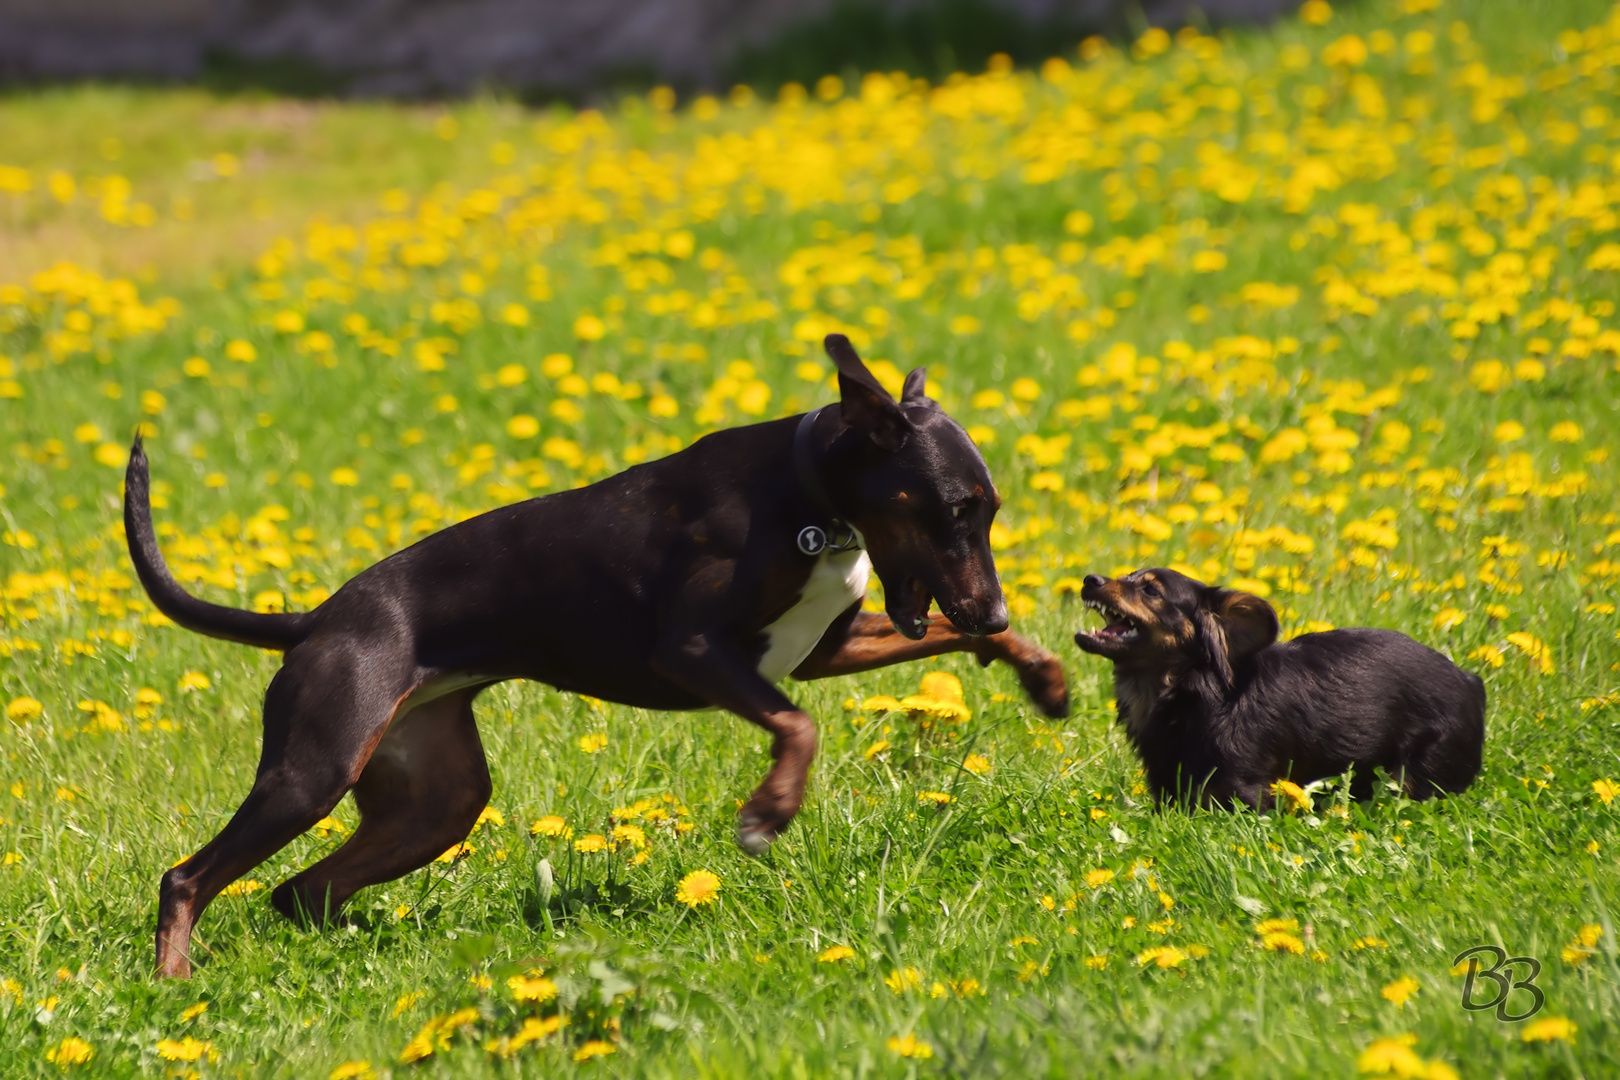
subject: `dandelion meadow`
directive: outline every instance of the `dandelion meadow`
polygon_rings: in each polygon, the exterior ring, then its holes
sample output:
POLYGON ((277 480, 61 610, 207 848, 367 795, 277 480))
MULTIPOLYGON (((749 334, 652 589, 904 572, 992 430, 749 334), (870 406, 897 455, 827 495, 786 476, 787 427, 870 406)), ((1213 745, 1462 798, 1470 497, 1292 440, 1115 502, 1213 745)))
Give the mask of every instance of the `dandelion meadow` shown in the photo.
POLYGON ((0 101, 0 573, 0 1075, 209 1077, 1010 1075, 1527 1077, 1620 1075, 1620 752, 1620 426, 1620 11, 1595 2, 1312 1, 1272 29, 1078 42, 1033 71, 998 63, 933 84, 882 71, 683 100, 663 88, 594 110, 315 104, 109 87, 17 94, 0 101), (958 658, 789 688, 822 725, 807 807, 767 857, 749 860, 733 844, 735 811, 768 763, 766 736, 726 713, 655 714, 516 683, 487 691, 476 707, 495 792, 475 832, 425 870, 358 895, 342 928, 307 933, 273 913, 267 889, 342 841, 358 820, 350 802, 215 902, 200 923, 191 982, 149 977, 158 877, 217 831, 247 791, 259 753, 258 702, 278 657, 179 631, 148 606, 125 557, 118 498, 130 433, 146 431, 161 540, 180 579, 209 600, 264 610, 310 609, 367 564, 465 516, 669 454, 715 428, 789 414, 833 400, 821 336, 845 332, 893 389, 913 364, 981 446, 1006 501, 992 536, 1016 626, 1065 658, 1075 707, 1067 722, 1041 720, 1007 671, 958 658), (1485 678, 1490 699, 1484 773, 1465 795, 1415 805, 1385 786, 1359 804, 1339 785, 1282 788, 1273 813, 1155 811, 1114 721, 1109 671, 1073 648, 1081 576, 1158 564, 1267 596, 1290 634, 1360 624, 1404 630, 1485 678), (1464 1008, 1465 950, 1484 944, 1539 961, 1540 1011, 1519 1022, 1464 1008))

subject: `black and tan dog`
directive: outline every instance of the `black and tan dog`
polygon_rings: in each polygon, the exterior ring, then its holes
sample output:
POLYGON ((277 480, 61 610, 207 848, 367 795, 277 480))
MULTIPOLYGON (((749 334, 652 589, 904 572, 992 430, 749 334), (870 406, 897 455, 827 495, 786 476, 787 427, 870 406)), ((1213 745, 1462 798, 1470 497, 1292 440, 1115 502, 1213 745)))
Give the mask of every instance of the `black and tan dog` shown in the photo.
POLYGON ((1307 634, 1277 644, 1278 618, 1268 602, 1252 594, 1205 585, 1170 569, 1142 569, 1116 580, 1087 575, 1080 597, 1108 621, 1103 628, 1074 635, 1079 648, 1113 661, 1118 718, 1138 753, 1154 796, 1228 805, 1235 798, 1257 808, 1266 802, 1271 785, 1283 778, 1301 784, 1355 770, 1350 792, 1358 798, 1371 796, 1375 766, 1400 779, 1413 799, 1466 789, 1481 768, 1486 694, 1481 679, 1403 634, 1379 629, 1343 629, 1307 634))
POLYGON ((962 429, 923 394, 923 369, 912 371, 898 403, 875 381, 845 338, 832 334, 825 344, 838 369, 841 402, 809 414, 711 434, 683 451, 582 488, 507 506, 457 524, 371 566, 310 613, 262 614, 213 605, 187 594, 168 572, 152 531, 147 461, 137 440, 126 476, 125 521, 131 558, 153 603, 178 624, 202 633, 287 653, 265 696, 261 761, 250 793, 220 834, 162 878, 156 964, 162 975, 187 976, 192 926, 215 895, 316 823, 352 788, 362 821, 343 847, 276 888, 271 901, 288 917, 329 918, 355 891, 422 867, 467 835, 492 792, 472 709, 474 696, 494 683, 519 677, 633 706, 657 709, 726 708, 771 733, 774 765, 740 813, 739 843, 761 853, 798 812, 817 741, 814 721, 773 685, 783 676, 819 679, 959 650, 1011 664, 1038 705, 1053 716, 1068 710, 1064 678, 1057 658, 1011 633, 987 537, 1000 501, 982 459, 962 429), (885 586, 888 619, 859 610, 871 568, 885 586), (944 618, 927 614, 936 597, 944 618))

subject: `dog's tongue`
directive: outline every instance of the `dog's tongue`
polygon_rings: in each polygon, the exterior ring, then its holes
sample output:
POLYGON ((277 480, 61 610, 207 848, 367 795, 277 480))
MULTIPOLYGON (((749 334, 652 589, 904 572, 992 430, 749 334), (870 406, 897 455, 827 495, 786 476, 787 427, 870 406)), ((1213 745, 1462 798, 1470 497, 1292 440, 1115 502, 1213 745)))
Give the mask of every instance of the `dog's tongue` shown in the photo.
POLYGON ((926 587, 921 581, 915 578, 909 578, 888 604, 888 614, 897 632, 911 640, 918 640, 925 636, 928 624, 927 615, 931 599, 926 587))
POLYGON ((1109 621, 1098 633, 1110 636, 1122 636, 1129 633, 1134 629, 1132 625, 1128 620, 1109 621))

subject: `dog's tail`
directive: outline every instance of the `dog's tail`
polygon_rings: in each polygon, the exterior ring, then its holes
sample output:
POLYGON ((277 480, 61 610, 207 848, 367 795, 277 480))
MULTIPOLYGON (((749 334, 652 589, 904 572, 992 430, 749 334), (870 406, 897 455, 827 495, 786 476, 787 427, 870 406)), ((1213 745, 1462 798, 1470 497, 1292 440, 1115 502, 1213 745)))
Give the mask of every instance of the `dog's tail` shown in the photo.
POLYGON ((312 613, 262 613, 212 604, 189 594, 171 574, 156 540, 151 517, 149 467, 139 434, 133 443, 125 480, 124 517, 127 544, 132 563, 150 599, 159 611, 181 626, 206 635, 273 650, 287 650, 305 639, 312 621, 312 613))

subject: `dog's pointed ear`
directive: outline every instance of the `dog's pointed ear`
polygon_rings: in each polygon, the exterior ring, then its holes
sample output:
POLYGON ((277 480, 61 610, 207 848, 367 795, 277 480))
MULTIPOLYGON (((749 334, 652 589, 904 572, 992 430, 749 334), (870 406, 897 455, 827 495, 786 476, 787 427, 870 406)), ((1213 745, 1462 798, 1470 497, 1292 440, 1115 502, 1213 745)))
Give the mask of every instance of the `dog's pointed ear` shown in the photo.
POLYGON ((868 370, 847 338, 841 334, 828 334, 824 342, 825 350, 837 367, 841 398, 841 417, 849 427, 865 433, 876 445, 891 452, 900 450, 911 433, 911 425, 899 405, 868 370))
POLYGON ((919 366, 908 373, 904 385, 901 400, 903 404, 908 403, 927 404, 931 403, 926 394, 926 368, 919 366))
POLYGON ((1253 594, 1213 587, 1204 595, 1195 618, 1210 663, 1228 687, 1233 683, 1232 660, 1252 655, 1273 643, 1278 636, 1279 624, 1275 610, 1263 599, 1253 594))

